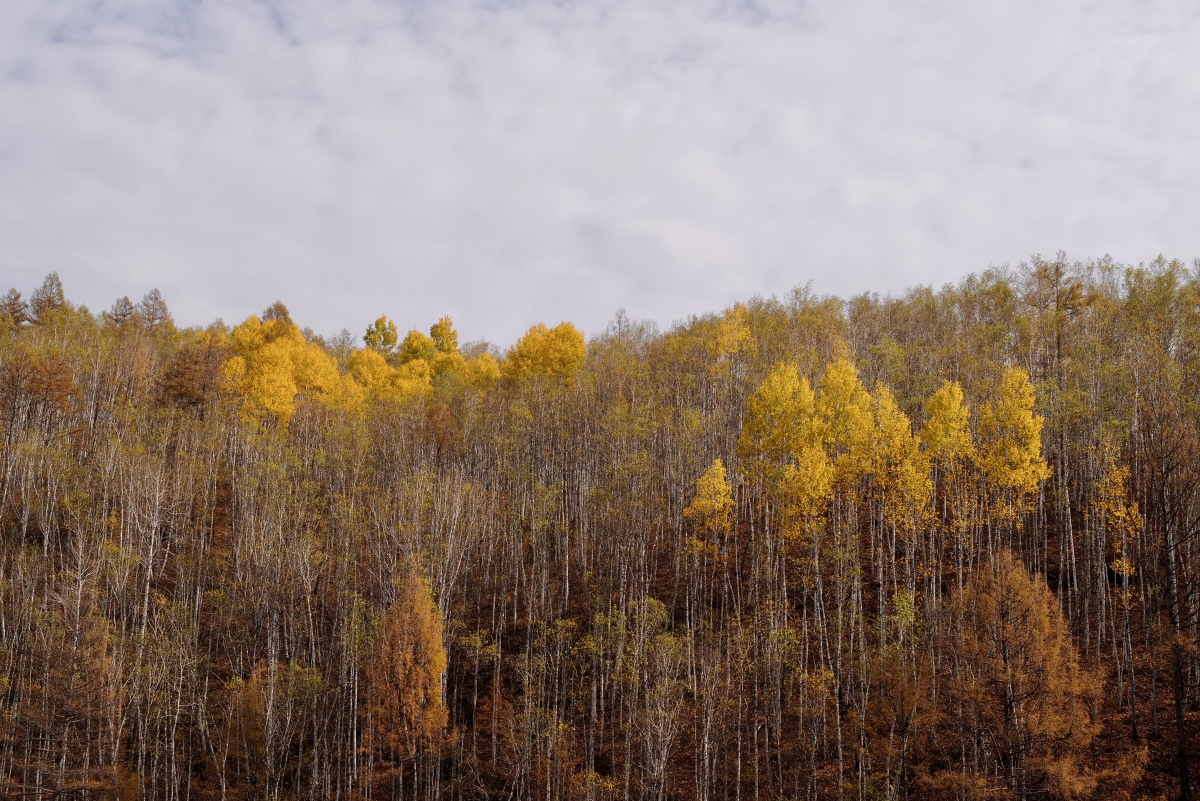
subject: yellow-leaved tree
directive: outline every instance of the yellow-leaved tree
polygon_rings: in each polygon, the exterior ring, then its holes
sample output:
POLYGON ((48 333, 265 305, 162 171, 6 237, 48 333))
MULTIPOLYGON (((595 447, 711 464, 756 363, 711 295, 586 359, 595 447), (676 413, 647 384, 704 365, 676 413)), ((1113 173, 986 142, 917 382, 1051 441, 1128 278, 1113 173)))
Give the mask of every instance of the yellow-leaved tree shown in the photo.
POLYGON ((840 480, 851 482, 857 479, 867 467, 865 461, 873 433, 874 421, 871 398, 861 383, 857 370, 847 359, 843 358, 828 364, 819 384, 819 392, 815 405, 816 427, 823 445, 832 458, 840 480))
POLYGON ((835 471, 833 464, 819 445, 810 444, 804 446, 785 470, 779 493, 785 535, 792 539, 802 536, 820 522, 832 494, 835 471))
POLYGON ((349 357, 347 363, 348 372, 364 390, 369 400, 404 403, 425 393, 430 387, 431 373, 428 362, 419 359, 406 362, 395 368, 376 349, 355 350, 349 357))
POLYGON ((572 377, 586 355, 586 346, 583 334, 570 323, 564 322, 552 328, 540 323, 532 327, 509 351, 500 368, 504 377, 514 381, 533 376, 544 376, 565 381, 572 377))
POLYGON ((411 329, 399 346, 398 354, 400 363, 406 363, 417 360, 432 362, 437 351, 436 344, 432 338, 416 329, 411 329))
POLYGON ((1100 452, 1105 469, 1097 485, 1092 511, 1104 536, 1106 554, 1110 560, 1108 566, 1118 583, 1116 594, 1120 605, 1121 633, 1120 637, 1121 661, 1118 665, 1118 696, 1127 707, 1131 734, 1135 741, 1139 738, 1136 693, 1123 691, 1126 674, 1131 685, 1135 683, 1137 670, 1133 645, 1133 626, 1134 614, 1137 607, 1136 564, 1133 558, 1135 543, 1143 536, 1143 519, 1136 500, 1129 496, 1130 470, 1117 461, 1117 452, 1109 441, 1100 452))
POLYGON ((426 362, 434 374, 462 366, 463 359, 458 346, 459 341, 458 332, 454 329, 452 319, 448 316, 444 316, 431 326, 429 336, 416 329, 409 331, 399 348, 398 354, 400 363, 407 363, 420 360, 426 362))
POLYGON ((733 504, 732 488, 721 458, 716 458, 702 476, 698 479, 696 495, 692 503, 683 511, 684 517, 692 521, 698 532, 706 537, 722 541, 733 532, 733 504))
POLYGON ((869 452, 869 468, 882 500, 885 518, 894 530, 914 531, 925 521, 930 495, 929 459, 920 447, 920 438, 913 433, 911 420, 897 405, 889 389, 881 384, 876 387, 874 403, 875 429, 873 446, 869 452))
POLYGON ((382 314, 367 330, 362 340, 368 347, 383 353, 389 353, 394 350, 398 342, 398 330, 394 322, 382 314))
POLYGON ((1012 521, 1026 508, 1031 497, 1037 493, 1040 483, 1051 475, 1050 468, 1042 457, 1041 434, 1044 418, 1034 412, 1035 393, 1027 372, 1017 368, 1007 368, 1003 373, 997 399, 992 403, 983 404, 979 411, 979 464, 992 500, 992 514, 1000 520, 1012 521))
POLYGON ((738 453, 748 466, 747 473, 765 483, 769 496, 780 510, 784 533, 793 538, 800 535, 819 515, 832 489, 833 467, 822 446, 815 416, 815 396, 808 382, 792 364, 778 364, 749 399, 742 433, 738 443, 738 453))
POLYGON ((736 555, 734 503, 731 484, 722 460, 717 457, 697 481, 696 494, 692 502, 683 512, 683 517, 691 523, 692 533, 687 542, 687 551, 694 561, 694 568, 692 572, 693 588, 697 598, 711 601, 718 587, 717 574, 719 569, 725 579, 720 584, 721 597, 727 600, 730 593, 730 555, 736 555))
MULTIPOLYGON (((957 382, 947 381, 927 401, 925 409, 928 417, 920 433, 921 441, 932 467, 932 493, 937 533, 953 548, 960 590, 963 577, 962 565, 969 559, 969 537, 979 502, 978 484, 975 472, 969 468, 975 461, 976 449, 969 423, 970 411, 965 404, 961 387, 957 382)), ((928 571, 930 577, 929 598, 936 605, 938 594, 935 590, 934 577, 941 575, 942 548, 936 548, 930 553, 935 561, 928 571)))
POLYGON ((748 401, 742 433, 737 446, 739 456, 748 463, 750 473, 760 479, 779 478, 786 465, 809 444, 813 434, 815 396, 806 379, 800 376, 795 366, 790 364, 777 364, 748 401))
POLYGON ((925 408, 928 418, 920 433, 920 439, 934 465, 941 470, 951 472, 975 455, 975 450, 969 425, 970 412, 965 403, 961 386, 955 381, 946 381, 929 399, 925 408))
POLYGON ((468 381, 471 385, 484 389, 490 387, 501 378, 500 362, 488 352, 484 351, 473 358, 467 360, 465 374, 468 381))
POLYGON ((743 372, 747 362, 758 352, 757 342, 749 325, 749 313, 745 305, 737 304, 727 310, 717 324, 715 335, 709 346, 711 358, 710 373, 713 377, 726 384, 730 391, 743 372))
POLYGON ((273 418, 285 425, 295 412, 297 396, 311 397, 328 408, 344 406, 356 398, 354 390, 339 372, 336 361, 318 345, 308 342, 302 332, 287 316, 282 304, 272 306, 271 318, 264 321, 252 316, 233 329, 230 340, 233 354, 221 368, 221 381, 224 388, 240 398, 243 416, 249 419, 273 418))
POLYGON ((447 355, 459 353, 459 341, 458 332, 454 329, 452 319, 448 316, 444 316, 431 326, 430 337, 434 344, 435 352, 447 355))

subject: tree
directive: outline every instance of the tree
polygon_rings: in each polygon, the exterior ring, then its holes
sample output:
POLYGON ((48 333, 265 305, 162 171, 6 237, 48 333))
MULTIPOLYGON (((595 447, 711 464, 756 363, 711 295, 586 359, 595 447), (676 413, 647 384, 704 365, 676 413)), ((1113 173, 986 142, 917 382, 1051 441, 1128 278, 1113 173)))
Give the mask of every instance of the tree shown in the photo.
POLYGON ((430 336, 438 353, 448 355, 459 353, 459 337, 453 326, 452 319, 448 316, 442 316, 430 329, 430 336))
POLYGON ((134 318, 137 313, 137 309, 132 302, 127 296, 123 296, 115 301, 105 316, 114 325, 121 327, 134 318))
POLYGON ((386 354, 394 350, 398 342, 398 330, 396 324, 384 315, 380 315, 367 329, 363 337, 363 341, 369 348, 386 354))
POLYGON ((855 475, 859 469, 864 447, 869 443, 873 427, 873 419, 871 398, 862 385, 855 367, 847 359, 840 359, 828 365, 820 381, 815 410, 817 430, 826 449, 833 457, 840 472, 848 476, 855 475))
POLYGON ((692 502, 684 511, 684 517, 692 520, 698 530, 708 536, 722 541, 731 534, 733 527, 733 507, 732 488, 727 476, 725 466, 720 458, 716 458, 705 472, 698 480, 696 486, 696 494, 692 502))
POLYGON ((750 462, 752 473, 761 474, 760 478, 779 477, 778 473, 800 453, 813 437, 814 409, 815 397, 806 379, 800 376, 794 365, 780 364, 775 366, 748 401, 741 437, 738 442, 738 455, 750 462))
POLYGON ((1050 470, 1042 456, 1041 434, 1044 418, 1034 412, 1035 394, 1027 372, 1017 368, 1006 368, 1003 374, 996 401, 981 405, 979 413, 979 462, 986 481, 995 494, 993 512, 1000 520, 1012 520, 1023 510, 1028 499, 1037 492, 1039 483, 1050 477, 1050 470))
POLYGON ((541 375, 564 381, 572 377, 586 355, 586 346, 582 332, 569 323, 564 322, 552 328, 540 323, 531 328, 509 351, 501 366, 502 374, 511 380, 517 380, 527 377, 541 375))
MULTIPOLYGON (((152 331, 157 331, 161 329, 169 331, 173 329, 174 325, 166 303, 159 290, 155 288, 146 294, 138 304, 137 311, 148 329, 152 331)), ((264 313, 264 320, 284 319, 290 322, 286 308, 278 301, 264 313), (274 316, 280 314, 281 309, 282 317, 274 316)))
POLYGON ((412 329, 408 333, 401 344, 398 351, 399 359, 402 364, 417 360, 432 362, 437 351, 436 345, 432 339, 417 329, 412 329))
POLYGON ((894 529, 898 527, 912 531, 923 522, 930 495, 929 459, 920 448, 920 439, 913 433, 911 420, 898 407, 887 386, 879 385, 876 390, 874 413, 876 421, 873 446, 870 451, 870 472, 881 494, 886 519, 894 529))
POLYGON ((926 405, 927 421, 920 433, 920 439, 931 459, 944 470, 952 471, 966 460, 973 457, 975 450, 969 425, 970 412, 964 401, 962 389, 958 382, 947 381, 929 399, 926 405))
POLYGON ((405 763, 414 760, 422 751, 439 748, 448 722, 448 713, 443 700, 443 684, 447 663, 447 656, 442 633, 443 623, 428 585, 414 569, 410 569, 399 579, 396 599, 378 624, 372 658, 366 669, 365 746, 377 761, 375 777, 381 789, 390 785, 392 797, 397 797, 402 790, 405 763))
POLYGON ((368 348, 352 352, 347 361, 348 372, 366 391, 368 400, 385 401, 402 404, 425 393, 430 387, 431 372, 428 362, 418 359, 404 362, 399 368, 392 367, 376 349, 368 348))
POLYGON ((314 713, 325 684, 319 671, 299 665, 261 662, 245 681, 238 679, 232 682, 232 729, 229 733, 231 755, 245 762, 249 780, 263 798, 278 798, 290 774, 295 778, 305 755, 312 749, 314 713))
POLYGON ((9 797, 64 797, 97 795, 115 797, 122 789, 121 733, 126 701, 110 626, 97 609, 86 567, 77 570, 65 583, 35 602, 36 606, 21 611, 38 621, 37 630, 21 660, 21 670, 29 679, 13 690, 14 710, 9 729, 0 733, 0 752, 6 750, 17 758, 0 773, 0 791, 9 797))
MULTIPOLYGON (((286 306, 279 300, 277 300, 265 309, 262 316, 263 322, 278 322, 287 325, 294 325, 290 312, 286 306)), ((157 294, 157 290, 153 290, 152 294, 157 294)))
POLYGON ((43 283, 30 297, 29 307, 33 320, 39 323, 45 323, 52 314, 66 306, 66 301, 62 284, 56 272, 51 272, 45 279, 43 283))
POLYGON ((156 394, 166 404, 194 410, 203 418, 207 408, 214 404, 221 366, 229 356, 229 339, 222 330, 200 332, 190 341, 180 347, 168 360, 156 382, 156 394))
POLYGON ((295 412, 295 401, 298 396, 312 397, 330 409, 347 404, 353 397, 333 358, 316 344, 308 342, 295 324, 281 316, 264 322, 252 316, 234 329, 231 336, 233 354, 222 367, 221 380, 226 389, 242 399, 242 414, 248 419, 273 418, 285 425, 295 412))
POLYGON ((956 601, 962 627, 952 632, 943 645, 952 658, 952 681, 945 699, 949 729, 959 728, 962 739, 962 775, 970 794, 980 793, 993 778, 1000 778, 1008 790, 1021 799, 1046 794, 1059 799, 1086 796, 1095 786, 1094 774, 1085 764, 1087 749, 1100 726, 1091 720, 1089 710, 1097 687, 1082 669, 1066 623, 1055 598, 1041 577, 1032 576, 1014 555, 1004 551, 976 572, 956 601))
POLYGON ((0 298, 0 315, 8 320, 14 327, 19 326, 30 321, 27 304, 23 300, 20 292, 13 288, 0 298))

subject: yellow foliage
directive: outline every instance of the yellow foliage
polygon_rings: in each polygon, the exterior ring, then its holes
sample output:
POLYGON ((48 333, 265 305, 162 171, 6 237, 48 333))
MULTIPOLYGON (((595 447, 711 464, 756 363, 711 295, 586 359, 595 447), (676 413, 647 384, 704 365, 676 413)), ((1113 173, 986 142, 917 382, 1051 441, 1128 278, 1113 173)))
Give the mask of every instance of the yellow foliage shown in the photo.
POLYGON ((699 530, 721 537, 727 537, 732 531, 733 505, 732 488, 726 474, 726 470, 721 459, 717 457, 697 482, 697 492, 692 504, 684 510, 684 517, 693 520, 699 530))
POLYGON ((417 360, 431 362, 438 351, 434 340, 417 329, 413 329, 408 332, 398 350, 400 362, 405 363, 417 360))
POLYGON ((1128 580, 1135 572, 1136 568, 1128 556, 1129 544, 1139 536, 1142 526, 1142 518, 1136 501, 1128 497, 1129 468, 1117 463, 1111 444, 1105 450, 1104 457, 1107 467, 1096 487, 1096 503, 1101 516, 1101 523, 1110 540, 1110 546, 1114 555, 1110 567, 1117 574, 1128 580))
POLYGON ((457 373, 463 371, 466 366, 466 362, 463 356, 457 350, 450 353, 436 352, 430 365, 433 376, 438 376, 450 373, 457 373))
POLYGON ((400 387, 412 390, 423 389, 428 387, 432 371, 428 362, 420 361, 414 361, 400 366, 396 371, 400 387))
POLYGON ((726 311, 718 326, 716 338, 713 344, 714 357, 729 357, 752 350, 757 344, 754 339, 749 324, 749 317, 747 308, 742 304, 738 304, 726 311))
POLYGON ((919 521, 923 515, 929 502, 931 486, 928 457, 920 450, 920 439, 913 433, 911 421, 896 403, 889 389, 882 384, 876 389, 875 410, 876 426, 875 441, 870 451, 870 467, 883 493, 885 513, 892 524, 898 524, 900 520, 919 521))
POLYGON ((386 385, 395 371, 377 351, 369 349, 354 350, 349 356, 347 362, 348 371, 358 382, 369 388, 377 387, 386 385))
POLYGON ((814 444, 802 449, 795 457, 796 461, 787 467, 780 485, 780 497, 785 526, 789 536, 797 536, 801 533, 800 526, 820 515, 831 496, 835 472, 834 467, 823 449, 814 444))
POLYGON ((928 419, 920 434, 920 438, 932 460, 949 469, 974 456, 975 449, 969 425, 969 410, 965 404, 961 387, 957 382, 947 381, 931 396, 925 407, 928 419))
POLYGON ((874 426, 871 398, 861 383, 856 369, 846 358, 828 364, 819 384, 820 391, 815 404, 816 428, 819 436, 843 477, 850 479, 858 475, 862 468, 863 449, 869 444, 874 426))
POLYGON ((398 331, 394 322, 389 319, 385 315, 381 315, 367 330, 363 338, 364 343, 369 347, 384 352, 389 352, 394 349, 398 341, 398 331))
POLYGON ((738 446, 738 454, 748 460, 756 458, 777 464, 785 462, 789 456, 800 453, 812 437, 815 397, 806 379, 800 376, 794 365, 778 364, 771 372, 748 401, 745 420, 738 446))
POLYGON ((246 356, 249 394, 263 410, 285 421, 294 411, 294 399, 300 390, 291 358, 291 342, 275 340, 266 343, 255 352, 246 356))
POLYGON ((426 392, 430 386, 430 368, 428 362, 421 360, 408 361, 396 369, 389 365, 382 355, 372 348, 353 351, 348 360, 348 371, 357 383, 365 389, 367 397, 371 400, 404 403, 426 392))
POLYGON ((474 387, 487 388, 500 379, 501 375, 500 363, 489 353, 483 352, 473 359, 466 362, 466 372, 468 380, 474 387))
POLYGON ((308 342, 295 324, 286 319, 274 319, 264 322, 253 316, 233 329, 231 336, 234 354, 221 368, 221 381, 226 390, 241 396, 243 400, 242 411, 246 418, 273 417, 285 424, 295 411, 295 400, 300 395, 313 397, 328 408, 342 406, 347 402, 346 387, 333 358, 318 346, 308 342))
POLYGON ((583 334, 570 323, 563 322, 553 328, 540 323, 530 329, 509 351, 500 368, 503 375, 510 380, 516 380, 535 375, 543 375, 563 380, 570 378, 586 356, 586 346, 583 334))
POLYGON ((430 337, 434 344, 436 351, 441 354, 449 355, 458 353, 458 335, 453 326, 452 319, 448 316, 442 316, 430 329, 430 337))
MULTIPOLYGON (((409 331, 397 349, 395 359, 400 365, 399 379, 389 373, 383 384, 390 388, 382 390, 383 396, 408 398, 422 391, 420 384, 421 374, 405 370, 410 365, 423 363, 426 368, 416 367, 411 369, 424 370, 434 376, 465 370, 465 361, 458 349, 458 335, 449 316, 444 316, 431 326, 429 336, 414 328, 409 331), (401 389, 394 386, 397 381, 408 382, 401 389)), ((389 348, 374 348, 386 353, 389 348)), ((394 334, 394 325, 388 322, 394 334)), ((391 341, 396 342, 393 334, 391 341)), ((381 324, 377 320, 376 327, 381 324)))
POLYGON ((980 465, 989 484, 997 490, 1014 492, 1018 500, 1037 491, 1040 482, 1050 476, 1050 469, 1041 456, 1041 431, 1045 420, 1034 412, 1035 394, 1027 372, 1016 368, 1007 368, 1003 375, 997 401, 980 407, 980 465))

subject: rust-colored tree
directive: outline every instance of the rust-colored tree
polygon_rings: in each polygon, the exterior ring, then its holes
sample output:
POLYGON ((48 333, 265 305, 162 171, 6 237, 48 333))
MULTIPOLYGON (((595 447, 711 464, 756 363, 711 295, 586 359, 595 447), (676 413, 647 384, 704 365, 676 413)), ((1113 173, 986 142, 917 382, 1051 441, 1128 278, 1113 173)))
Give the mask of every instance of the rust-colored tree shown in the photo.
POLYGON ((399 580, 397 597, 380 622, 375 638, 373 656, 366 670, 367 698, 363 706, 366 718, 364 742, 372 760, 373 778, 377 798, 403 798, 405 785, 405 764, 414 762, 421 754, 438 750, 442 744, 449 716, 443 700, 443 682, 447 664, 447 654, 443 640, 443 623, 429 587, 415 569, 411 569, 399 580))
POLYGON ((959 629, 949 634, 945 647, 951 662, 951 678, 945 699, 947 726, 944 741, 956 740, 962 768, 957 774, 940 776, 943 786, 955 786, 961 797, 1073 798, 1087 796, 1095 788, 1095 775, 1083 764, 1087 750, 1099 727, 1090 717, 1090 703, 1096 690, 1092 677, 1080 668, 1078 656, 1057 601, 1041 576, 1031 575, 1014 555, 1004 551, 991 562, 979 568, 958 598, 959 629))

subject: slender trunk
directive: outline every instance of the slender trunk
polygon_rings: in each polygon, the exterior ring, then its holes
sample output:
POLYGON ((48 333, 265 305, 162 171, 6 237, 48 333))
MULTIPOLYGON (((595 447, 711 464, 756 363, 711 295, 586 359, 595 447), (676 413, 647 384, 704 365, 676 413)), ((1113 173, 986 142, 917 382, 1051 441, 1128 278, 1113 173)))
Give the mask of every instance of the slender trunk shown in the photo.
POLYGON ((1172 629, 1172 679, 1177 741, 1177 763, 1180 786, 1180 801, 1191 801, 1192 796, 1190 786, 1185 718, 1186 691, 1184 675, 1183 654, 1181 642, 1183 634, 1181 625, 1176 566, 1175 542, 1169 525, 1166 534, 1166 549, 1165 547, 1168 613, 1172 629))

